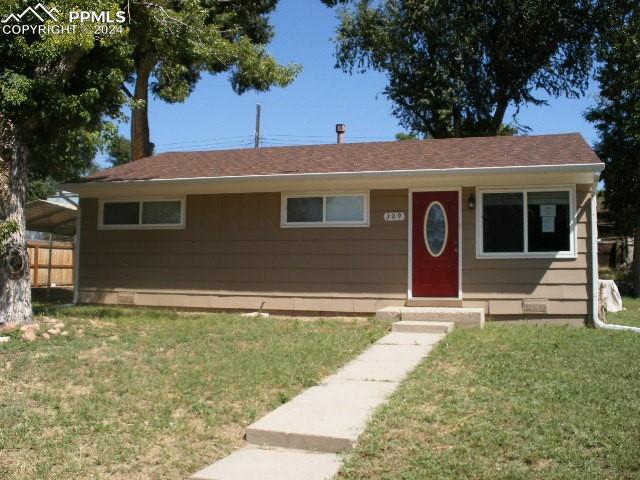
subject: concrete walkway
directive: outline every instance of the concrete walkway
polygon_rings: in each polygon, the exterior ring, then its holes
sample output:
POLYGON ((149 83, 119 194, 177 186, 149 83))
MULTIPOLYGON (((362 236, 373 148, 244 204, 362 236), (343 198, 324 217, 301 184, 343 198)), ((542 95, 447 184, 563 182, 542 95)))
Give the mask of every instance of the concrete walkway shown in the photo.
POLYGON ((295 479, 316 480, 329 480, 339 471, 342 461, 340 453, 349 451, 353 448, 376 408, 385 402, 401 382, 451 329, 453 324, 443 324, 432 333, 415 332, 405 324, 394 326, 394 331, 382 338, 359 356, 319 384, 305 391, 248 427, 246 433, 248 446, 235 452, 192 476, 192 480, 291 480, 295 479))

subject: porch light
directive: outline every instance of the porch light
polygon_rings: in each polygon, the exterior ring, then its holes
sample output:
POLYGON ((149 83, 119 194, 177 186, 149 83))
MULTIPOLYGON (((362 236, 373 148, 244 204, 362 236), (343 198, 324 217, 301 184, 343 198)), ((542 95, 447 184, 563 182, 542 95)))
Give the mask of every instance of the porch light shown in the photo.
POLYGON ((476 204, 475 197, 472 193, 468 198, 468 208, 471 209, 475 209, 476 204))

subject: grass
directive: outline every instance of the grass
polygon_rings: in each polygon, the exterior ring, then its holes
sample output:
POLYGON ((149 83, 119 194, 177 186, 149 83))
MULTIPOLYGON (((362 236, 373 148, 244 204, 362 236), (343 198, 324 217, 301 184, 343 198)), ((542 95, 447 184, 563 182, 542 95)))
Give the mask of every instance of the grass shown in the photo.
POLYGON ((481 330, 456 330, 443 341, 378 412, 339 476, 342 480, 377 479, 411 480, 424 479, 640 479, 640 334, 576 328, 492 325, 481 330))
POLYGON ((640 298, 625 297, 623 299, 623 305, 624 309, 622 312, 612 313, 607 313, 606 320, 608 323, 634 326, 636 327, 640 327, 640 298))
POLYGON ((0 346, 0 477, 4 480, 31 479, 154 479, 183 478, 241 446, 245 426, 342 365, 389 329, 385 324, 369 321, 356 323, 334 320, 306 321, 273 319, 248 319, 233 315, 180 315, 175 312, 88 307, 74 307, 51 312, 65 323, 69 335, 27 343, 16 340, 0 346))

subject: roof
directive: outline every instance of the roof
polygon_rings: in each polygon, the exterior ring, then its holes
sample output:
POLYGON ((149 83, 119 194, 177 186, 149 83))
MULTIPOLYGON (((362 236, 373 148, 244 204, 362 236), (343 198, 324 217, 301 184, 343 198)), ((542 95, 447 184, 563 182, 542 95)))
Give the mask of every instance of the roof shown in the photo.
POLYGON ((71 205, 67 206, 44 200, 35 200, 27 204, 25 211, 26 224, 27 230, 52 233, 60 235, 73 236, 75 233, 77 209, 71 205))
POLYGON ((102 171, 80 180, 84 183, 98 183, 131 181, 242 177, 289 175, 411 171, 521 167, 602 166, 601 161, 579 133, 557 135, 478 137, 342 144, 259 148, 211 151, 167 152, 102 171))

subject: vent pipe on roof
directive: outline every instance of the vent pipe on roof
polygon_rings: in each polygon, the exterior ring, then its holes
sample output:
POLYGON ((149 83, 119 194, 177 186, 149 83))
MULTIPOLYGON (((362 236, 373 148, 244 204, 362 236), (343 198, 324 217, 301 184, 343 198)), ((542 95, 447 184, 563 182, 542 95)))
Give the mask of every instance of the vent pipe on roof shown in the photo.
POLYGON ((337 142, 337 144, 343 144, 346 130, 346 125, 344 124, 336 124, 337 142))

